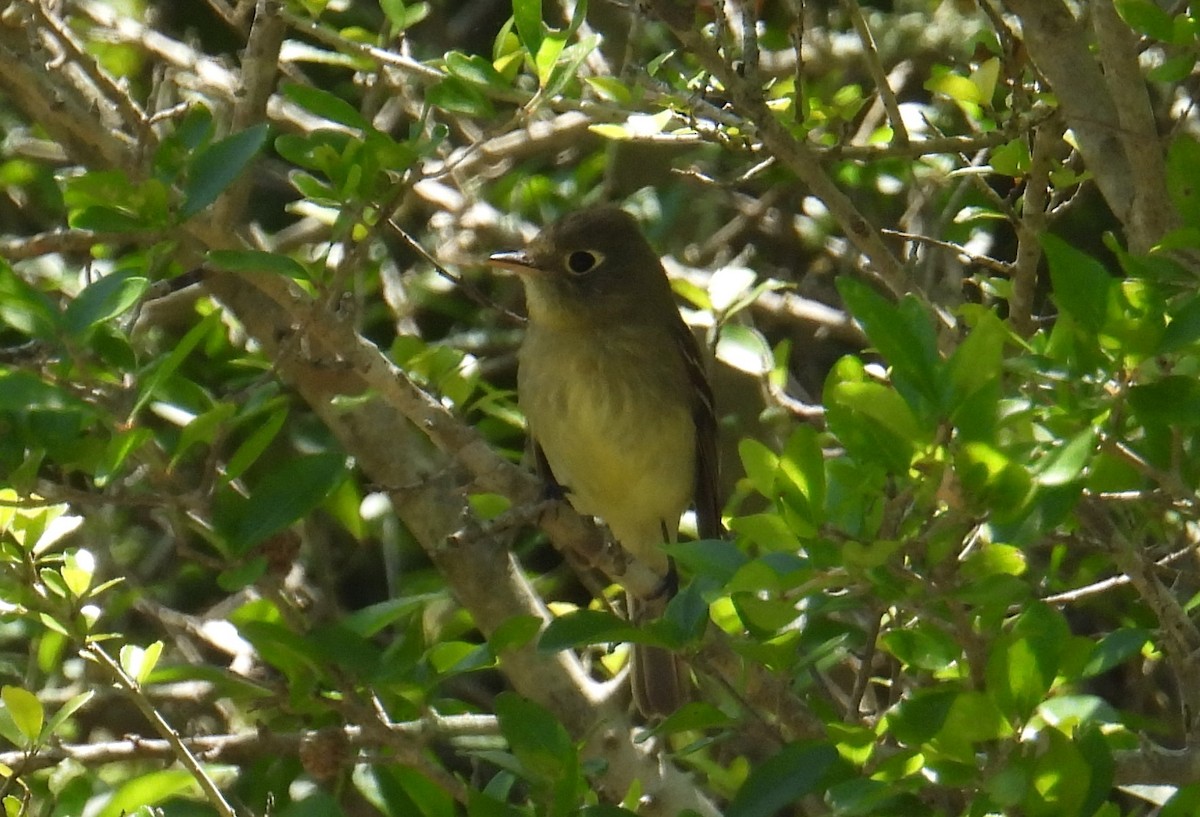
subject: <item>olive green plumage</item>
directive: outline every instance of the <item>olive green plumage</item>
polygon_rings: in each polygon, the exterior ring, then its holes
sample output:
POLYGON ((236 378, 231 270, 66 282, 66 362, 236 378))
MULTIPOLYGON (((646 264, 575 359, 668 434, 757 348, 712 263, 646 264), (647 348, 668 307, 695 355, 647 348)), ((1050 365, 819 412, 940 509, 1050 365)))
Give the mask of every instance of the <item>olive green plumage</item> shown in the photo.
MULTIPOLYGON (((662 575, 666 587, 671 564, 659 545, 675 539, 680 514, 695 500, 701 535, 709 538, 720 534, 719 506, 716 497, 715 422, 711 395, 697 344, 679 314, 662 264, 630 215, 610 206, 572 213, 542 231, 524 251, 492 256, 492 264, 518 271, 525 286, 529 324, 519 355, 518 396, 533 438, 557 482, 578 512, 601 517, 624 549, 662 575)), ((646 715, 667 715, 686 698, 686 677, 676 657, 663 649, 636 648, 632 671, 635 702, 646 715)), ((637 621, 660 616, 667 600, 665 592, 655 599, 630 599, 631 616, 637 621)))

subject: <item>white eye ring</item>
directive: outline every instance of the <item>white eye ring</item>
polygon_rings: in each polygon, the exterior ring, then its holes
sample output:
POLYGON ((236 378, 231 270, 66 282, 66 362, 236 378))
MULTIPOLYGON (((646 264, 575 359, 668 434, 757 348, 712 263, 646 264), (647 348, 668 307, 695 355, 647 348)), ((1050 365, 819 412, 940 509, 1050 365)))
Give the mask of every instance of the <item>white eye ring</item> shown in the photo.
POLYGON ((571 274, 582 275, 592 271, 604 261, 604 254, 594 250, 575 250, 568 253, 565 257, 565 267, 571 274))

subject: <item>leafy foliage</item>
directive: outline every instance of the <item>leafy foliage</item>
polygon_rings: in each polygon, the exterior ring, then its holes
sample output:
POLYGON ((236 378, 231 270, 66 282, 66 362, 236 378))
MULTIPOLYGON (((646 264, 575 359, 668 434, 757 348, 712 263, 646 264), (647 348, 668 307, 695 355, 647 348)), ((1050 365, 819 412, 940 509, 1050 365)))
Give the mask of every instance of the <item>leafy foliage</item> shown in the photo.
POLYGON ((0 797, 6 814, 763 815, 1193 815, 1200 711, 1196 496, 1200 481, 1199 149, 1190 89, 1199 29, 1191 10, 1135 0, 1068 6, 1050 3, 649 3, 417 2, 202 4, 180 20, 174 3, 11 3, 0 15, 0 114, 9 133, 0 168, 0 680, 0 797), (524 434, 513 392, 519 287, 478 271, 480 259, 566 211, 604 199, 636 212, 662 254, 691 324, 707 333, 722 424, 729 539, 670 545, 685 582, 660 621, 634 627, 612 608, 618 587, 644 580, 562 504, 549 508, 520 460, 524 434), (661 723, 634 724, 620 682, 629 642, 668 647, 689 657, 697 698, 661 723), (46 71, 47 52, 72 70, 46 71))

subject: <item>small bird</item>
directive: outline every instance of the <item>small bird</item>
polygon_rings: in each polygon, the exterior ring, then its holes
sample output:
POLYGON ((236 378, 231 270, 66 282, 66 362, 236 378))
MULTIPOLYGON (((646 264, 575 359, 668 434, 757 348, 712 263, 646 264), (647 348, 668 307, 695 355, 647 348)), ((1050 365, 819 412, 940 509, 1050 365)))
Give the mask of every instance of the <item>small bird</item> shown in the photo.
MULTIPOLYGON (((526 293, 528 329, 519 353, 518 400, 527 420, 539 467, 551 485, 558 486, 577 512, 602 518, 624 550, 663 576, 662 589, 653 599, 629 598, 630 616, 635 623, 660 617, 675 587, 674 567, 660 545, 675 541, 681 513, 694 501, 701 538, 718 538, 722 532, 717 494, 716 422, 712 394, 696 340, 680 316, 663 266, 631 215, 615 207, 603 206, 574 212, 542 230, 524 251, 493 254, 490 264, 519 273, 526 293)), ((631 670, 634 703, 646 717, 666 716, 687 700, 689 683, 679 657, 661 648, 635 646, 631 670)))

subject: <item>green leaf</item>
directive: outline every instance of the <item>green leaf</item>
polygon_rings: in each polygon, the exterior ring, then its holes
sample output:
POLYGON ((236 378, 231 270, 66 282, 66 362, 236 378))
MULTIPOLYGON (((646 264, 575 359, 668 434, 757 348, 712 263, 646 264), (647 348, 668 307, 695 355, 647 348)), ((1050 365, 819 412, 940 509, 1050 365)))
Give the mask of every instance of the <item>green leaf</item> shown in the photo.
POLYGON ((394 36, 403 32, 425 18, 429 12, 429 4, 425 2, 419 2, 407 5, 401 0, 380 0, 380 6, 391 24, 390 34, 394 36))
POLYGON ((1157 817, 1195 817, 1196 814, 1200 814, 1200 783, 1194 783, 1177 790, 1163 806, 1157 817))
POLYGON ((1059 817, 1063 815, 1075 815, 1092 814, 1095 810, 1083 811, 1084 805, 1088 798, 1095 773, 1104 774, 1104 769, 1094 769, 1069 737, 1054 729, 1043 730, 1044 745, 1040 746, 1034 767, 1030 790, 1024 804, 1024 813, 1034 817, 1059 817))
POLYGON ((145 229, 149 226, 140 218, 123 211, 99 205, 94 205, 73 211, 68 220, 68 225, 74 229, 108 233, 134 232, 145 229))
POLYGON ((1096 645, 1082 671, 1083 677, 1088 678, 1100 675, 1113 669, 1141 651, 1145 644, 1151 641, 1149 632, 1139 628, 1122 628, 1105 636, 1096 645))
POLYGON ((143 380, 137 400, 129 415, 132 419, 150 401, 157 391, 174 373, 199 342, 214 328, 220 325, 221 313, 215 310, 190 329, 179 342, 175 344, 169 355, 154 368, 149 376, 143 380))
POLYGON ((739 550, 735 543, 722 540, 701 540, 671 544, 665 549, 674 558, 689 572, 697 576, 709 577, 721 584, 728 582, 748 561, 746 555, 739 550))
POLYGON ((1172 42, 1174 33, 1173 20, 1169 14, 1150 0, 1115 0, 1114 7, 1121 18, 1135 31, 1148 37, 1164 42, 1172 42))
POLYGON ((742 622, 753 636, 760 639, 766 639, 775 635, 779 630, 796 622, 799 614, 793 601, 785 599, 762 598, 759 593, 741 591, 731 594, 730 599, 742 622))
POLYGON ((314 641, 298 634, 278 622, 270 621, 246 621, 236 623, 239 634, 252 644, 259 652, 264 660, 281 671, 290 679, 296 679, 306 670, 312 670, 319 667, 324 657, 314 641))
POLYGON ((450 76, 426 90, 424 98, 428 104, 445 111, 472 117, 491 118, 495 112, 491 102, 480 90, 456 77, 450 76))
POLYGON ((129 271, 118 271, 105 276, 87 286, 67 307, 63 315, 63 326, 72 334, 80 336, 94 325, 121 315, 137 303, 149 285, 148 280, 129 271))
POLYGON ((514 616, 499 624, 488 637, 488 642, 495 654, 499 655, 507 650, 522 648, 531 643, 541 630, 542 626, 542 618, 532 615, 514 616))
POLYGON ((953 415, 969 398, 990 386, 1001 377, 1004 345, 1009 336, 1009 330, 998 316, 989 311, 978 316, 977 321, 970 333, 956 348, 947 363, 946 370, 949 389, 943 409, 953 415))
MULTIPOLYGON (((561 93, 564 87, 577 76, 579 68, 589 55, 598 45, 600 38, 595 36, 590 36, 562 50, 556 58, 542 87, 542 94, 546 97, 553 97, 561 93)), ((548 37, 542 44, 543 51, 549 41, 548 37)), ((585 5, 581 1, 576 7, 585 5)), ((539 51, 539 64, 542 56, 539 51)))
POLYGON ((1196 57, 1189 53, 1179 53, 1169 55, 1160 63, 1151 68, 1146 74, 1147 81, 1156 84, 1173 84, 1181 82, 1191 75, 1196 65, 1196 57))
POLYGON ((855 778, 840 782, 830 787, 827 798, 833 814, 846 817, 869 817, 873 815, 885 815, 920 814, 921 808, 903 803, 912 796, 898 791, 894 783, 864 778, 855 778))
POLYGON ((95 696, 95 690, 88 690, 72 697, 59 708, 47 723, 45 733, 49 736, 55 735, 64 723, 77 711, 88 703, 95 696))
POLYGON ((941 362, 938 354, 936 334, 929 316, 924 307, 913 296, 906 296, 899 305, 894 305, 863 282, 847 277, 837 279, 837 287, 851 313, 861 322, 873 346, 890 364, 897 387, 903 391, 902 386, 909 383, 926 399, 936 404, 938 400, 941 362))
POLYGON ((902 744, 912 747, 918 747, 933 739, 942 729, 954 703, 961 693, 958 689, 936 686, 921 688, 889 710, 886 717, 888 732, 902 744))
POLYGON ((823 523, 825 498, 825 457, 818 434, 811 426, 803 425, 797 427, 787 441, 779 460, 779 474, 791 490, 786 490, 784 496, 791 507, 804 515, 805 519, 815 529, 823 523))
POLYGON ((910 407, 897 391, 882 384, 866 381, 836 380, 836 367, 825 390, 825 401, 829 425, 843 445, 857 457, 869 462, 879 462, 892 471, 901 472, 908 470, 914 452, 914 444, 927 437, 922 431, 910 407))
POLYGON ((270 252, 250 250, 211 250, 207 256, 208 264, 216 268, 232 272, 253 273, 270 273, 301 281, 311 280, 308 272, 299 262, 287 256, 270 252))
POLYGON ((408 618, 418 613, 437 596, 432 595, 419 595, 417 596, 404 596, 383 601, 358 610, 342 619, 340 624, 361 638, 372 638, 387 627, 402 619, 408 618))
POLYGON ((1061 445, 1040 463, 1036 473, 1037 481, 1043 486, 1057 486, 1067 484, 1081 478, 1084 470, 1090 461, 1096 446, 1096 432, 1091 429, 1086 429, 1061 445))
POLYGON ((1095 333, 1103 328, 1107 315, 1109 295, 1114 281, 1100 262, 1069 245, 1057 236, 1046 234, 1041 236, 1041 241, 1047 257, 1054 299, 1060 310, 1074 318, 1080 326, 1095 333))
POLYGON ((226 482, 238 479, 259 458, 281 430, 288 416, 288 405, 282 404, 262 420, 255 419, 254 431, 241 443, 230 458, 221 476, 226 482))
POLYGON ((1193 344, 1200 339, 1200 297, 1189 298, 1179 309, 1172 309, 1169 314, 1170 320, 1165 330, 1159 352, 1166 352, 1177 351, 1193 344))
POLYGON ((96 690, 89 690, 67 700, 50 719, 46 726, 46 735, 55 735, 70 716, 75 714, 96 696, 96 690))
POLYGON ((1028 718, 1049 692, 1057 674, 1061 652, 1070 634, 1062 615, 1045 604, 1035 603, 1026 608, 1016 620, 1011 631, 993 641, 986 669, 989 690, 1005 715, 1014 723, 1020 723, 1028 718))
POLYGON ((204 445, 212 442, 238 410, 231 402, 222 402, 191 419, 183 428, 175 445, 169 464, 170 469, 175 468, 192 445, 204 445))
POLYGON ((501 731, 513 752, 533 782, 545 785, 557 783, 565 777, 576 777, 578 772, 578 754, 575 746, 565 729, 548 710, 535 703, 512 692, 503 692, 495 699, 495 709, 501 731))
POLYGON ((796 534, 779 513, 764 513, 738 516, 731 521, 730 527, 736 533, 747 538, 758 547, 770 551, 794 553, 800 549, 800 543, 796 534))
POLYGON ((185 219, 195 215, 213 203, 237 178, 258 153, 267 139, 268 125, 260 124, 225 138, 205 148, 196 155, 189 164, 186 183, 184 187, 184 202, 180 210, 181 217, 185 219))
MULTIPOLYGON (((677 649, 690 641, 696 642, 703 636, 709 617, 709 608, 704 592, 714 584, 713 580, 701 577, 689 583, 671 599, 662 618, 645 626, 644 632, 657 637, 670 648, 677 649)), ((638 640, 646 641, 644 637, 638 640)))
POLYGON ((63 582, 72 597, 78 599, 83 597, 92 583, 95 573, 95 560, 90 551, 83 548, 67 553, 59 570, 63 582))
POLYGON ((738 442, 738 450, 744 471, 756 491, 763 497, 773 500, 776 496, 775 482, 780 457, 763 443, 750 437, 746 437, 738 442))
POLYGON ((771 817, 781 809, 816 790, 825 774, 837 759, 837 751, 829 744, 792 743, 752 770, 725 811, 726 817, 771 817))
POLYGON ((677 732, 719 729, 735 726, 737 721, 712 704, 704 702, 692 702, 684 705, 671 714, 655 730, 662 735, 677 732))
POLYGON ((195 790, 196 784, 191 774, 185 770, 177 769, 142 773, 122 783, 95 817, 124 817, 139 811, 144 807, 155 805, 175 796, 195 790))
POLYGON ((943 95, 955 101, 979 104, 984 102, 979 86, 969 78, 949 72, 945 72, 931 77, 924 82, 924 89, 943 95))
POLYGON ((963 445, 955 454, 955 470, 964 489, 981 505, 1006 518, 1026 507, 1033 495, 1034 484, 1032 478, 1021 461, 1010 458, 1003 452, 983 442, 970 442, 963 445))
POLYGON ((544 34, 544 27, 542 15, 542 0, 512 0, 513 17, 518 36, 522 44, 530 56, 538 55, 544 34))
POLYGON ((93 477, 97 487, 103 487, 109 484, 113 478, 119 474, 126 460, 135 452, 154 438, 154 434, 150 429, 143 427, 135 427, 122 431, 115 431, 105 448, 104 456, 96 466, 93 477))
POLYGON ((368 131, 371 127, 369 121, 353 106, 343 98, 329 91, 309 85, 293 83, 285 83, 283 87, 283 95, 295 104, 318 117, 360 131, 368 131))
POLYGON ((995 149, 990 158, 991 167, 997 173, 1017 178, 1023 178, 1028 172, 1031 158, 1028 146, 1024 139, 1016 139, 995 149))
POLYGON ((31 373, 20 370, 0 370, 0 412, 23 412, 29 410, 46 410, 52 412, 73 410, 91 412, 90 406, 66 391, 43 381, 31 373))
POLYGON ((324 500, 346 476, 345 459, 341 454, 327 453, 299 457, 278 466, 256 486, 248 498, 235 500, 221 515, 214 515, 214 524, 233 554, 245 554, 250 548, 302 518, 324 500))
POLYGON ((123 646, 119 653, 119 660, 122 668, 139 686, 144 683, 156 666, 161 655, 164 642, 156 641, 144 649, 136 645, 128 644, 123 646))
MULTIPOLYGON (((461 813, 456 808, 454 797, 443 784, 435 780, 423 770, 396 763, 375 766, 373 772, 380 783, 381 790, 393 789, 397 787, 402 790, 404 803, 412 804, 405 810, 394 809, 383 813, 389 815, 409 817, 409 815, 423 817, 454 817, 461 813)), ((389 804, 396 802, 395 795, 389 799, 389 804)), ((313 815, 313 817, 323 817, 323 815, 313 815)))
POLYGON ((977 749, 976 744, 1013 736, 1013 729, 1005 719, 991 696, 984 692, 964 691, 956 697, 937 740, 940 746, 973 760, 977 749))
POLYGON ((973 551, 962 564, 961 568, 964 578, 973 581, 980 581, 995 576, 1019 576, 1024 574, 1027 568, 1027 563, 1025 553, 1015 546, 1000 543, 987 543, 973 551))
POLYGON ((769 343, 761 333, 751 327, 736 323, 731 323, 722 327, 716 344, 715 355, 716 359, 737 370, 761 377, 771 372, 774 367, 774 357, 769 343))
POLYGON ((19 332, 34 338, 48 339, 55 336, 59 323, 59 315, 53 303, 47 295, 33 287, 13 271, 4 260, 0 258, 0 320, 19 332))
POLYGON ((0 697, 7 712, 25 740, 24 746, 28 748, 36 744, 40 738, 44 721, 44 710, 38 698, 32 693, 20 687, 4 685, 0 690, 0 697))
POLYGON ((1193 375, 1169 375, 1155 382, 1132 387, 1128 393, 1129 403, 1141 419, 1148 424, 1177 425, 1190 428, 1200 424, 1200 384, 1193 375))
POLYGON ((449 51, 444 58, 447 71, 452 75, 467 82, 491 88, 507 88, 510 84, 493 66, 490 61, 480 55, 474 54, 467 54, 457 51, 449 51))
POLYGON ((962 649, 953 637, 932 625, 919 623, 914 626, 889 631, 880 636, 880 645, 898 659, 909 666, 928 671, 937 672, 945 670, 962 657, 962 649))
POLYGON ((445 640, 433 644, 427 654, 430 665, 440 675, 459 674, 496 666, 496 659, 488 645, 462 641, 445 640))
POLYGON ((538 649, 549 652, 600 643, 616 643, 641 639, 641 634, 638 629, 619 617, 606 611, 581 609, 555 618, 546 628, 538 642, 538 649))
POLYGON ((584 81, 590 86, 602 100, 625 107, 631 104, 633 95, 628 84, 617 77, 583 77, 584 81))

